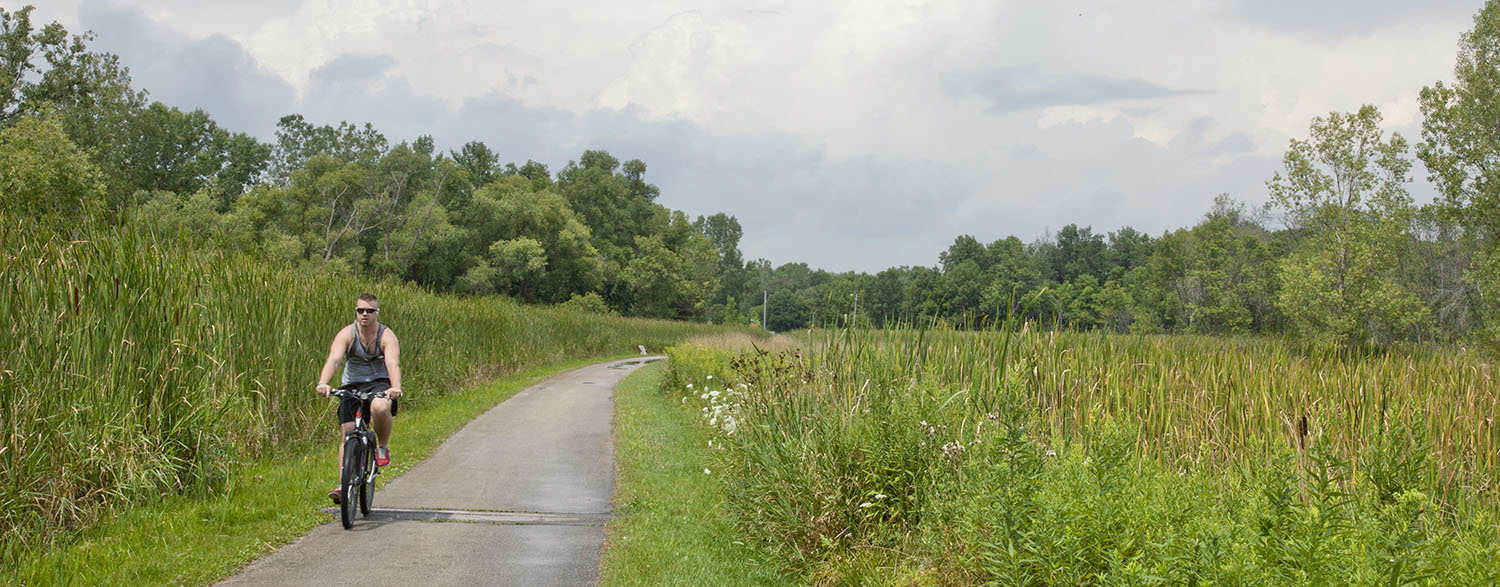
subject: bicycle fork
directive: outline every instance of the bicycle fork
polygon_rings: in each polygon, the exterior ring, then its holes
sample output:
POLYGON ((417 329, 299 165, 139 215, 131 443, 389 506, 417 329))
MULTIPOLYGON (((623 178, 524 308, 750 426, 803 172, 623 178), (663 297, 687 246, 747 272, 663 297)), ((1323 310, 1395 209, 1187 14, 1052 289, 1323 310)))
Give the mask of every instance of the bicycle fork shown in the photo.
POLYGON ((361 462, 365 464, 365 483, 372 483, 379 472, 379 466, 375 464, 375 456, 377 444, 377 438, 375 433, 369 429, 364 419, 363 407, 358 407, 355 412, 355 430, 349 433, 359 438, 361 451, 363 456, 361 462))

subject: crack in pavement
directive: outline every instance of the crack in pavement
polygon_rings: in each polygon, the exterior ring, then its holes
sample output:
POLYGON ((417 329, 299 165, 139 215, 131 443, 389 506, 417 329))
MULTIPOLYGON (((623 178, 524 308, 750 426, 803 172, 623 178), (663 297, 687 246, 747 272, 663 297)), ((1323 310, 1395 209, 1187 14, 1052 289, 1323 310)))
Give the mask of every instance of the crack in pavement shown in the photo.
MULTIPOLYGON (((595 526, 604 526, 614 515, 610 513, 571 513, 433 509, 417 508, 378 508, 371 510, 370 514, 360 518, 372 522, 415 521, 420 522, 456 522, 507 525, 595 526)), ((336 516, 339 512, 337 508, 327 508, 323 510, 336 516)))
POLYGON ((608 366, 607 369, 620 370, 631 369, 637 366, 649 364, 653 362, 666 359, 663 357, 649 357, 645 359, 622 361, 608 366))

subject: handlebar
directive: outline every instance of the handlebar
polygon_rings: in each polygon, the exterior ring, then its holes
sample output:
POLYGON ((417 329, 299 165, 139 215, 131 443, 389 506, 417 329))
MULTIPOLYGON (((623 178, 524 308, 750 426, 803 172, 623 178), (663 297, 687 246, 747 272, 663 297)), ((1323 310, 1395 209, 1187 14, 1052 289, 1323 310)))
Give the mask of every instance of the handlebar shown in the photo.
POLYGON ((386 391, 384 390, 373 392, 362 392, 355 389, 347 388, 332 388, 329 393, 329 397, 344 397, 362 400, 367 400, 378 397, 386 397, 386 391))

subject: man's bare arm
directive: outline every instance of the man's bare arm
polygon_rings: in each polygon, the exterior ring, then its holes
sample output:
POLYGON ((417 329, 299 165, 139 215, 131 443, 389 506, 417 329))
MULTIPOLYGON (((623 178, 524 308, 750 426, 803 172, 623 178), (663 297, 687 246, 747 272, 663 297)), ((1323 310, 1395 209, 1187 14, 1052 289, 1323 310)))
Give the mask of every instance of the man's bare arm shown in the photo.
POLYGON ((319 378, 317 388, 318 393, 327 396, 331 390, 329 383, 343 356, 347 351, 352 341, 350 333, 350 326, 340 330, 331 343, 329 353, 322 368, 319 378))
POLYGON ((398 398, 402 396, 401 381, 401 372, 399 364, 399 342, 393 331, 387 329, 386 335, 382 337, 382 351, 392 387, 387 392, 391 398, 398 398))

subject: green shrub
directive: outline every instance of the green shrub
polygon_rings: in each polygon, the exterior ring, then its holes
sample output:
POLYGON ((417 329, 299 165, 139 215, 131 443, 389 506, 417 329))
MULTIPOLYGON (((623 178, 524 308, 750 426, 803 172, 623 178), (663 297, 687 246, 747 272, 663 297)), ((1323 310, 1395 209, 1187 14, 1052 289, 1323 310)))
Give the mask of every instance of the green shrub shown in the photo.
POLYGON ((56 217, 64 219, 75 219, 100 211, 105 195, 105 188, 100 170, 66 135, 61 125, 56 120, 32 116, 22 116, 15 123, 0 131, 0 209, 11 215, 27 217, 56 217))
POLYGON ((1366 445, 1359 459, 1360 467, 1377 499, 1382 504, 1390 504, 1399 500, 1400 496, 1410 491, 1431 491, 1434 471, 1430 457, 1432 450, 1425 427, 1415 427, 1403 420, 1392 422, 1388 420, 1382 424, 1381 429, 1366 445))
POLYGON ((729 359, 715 349, 691 343, 683 343, 665 348, 671 368, 666 372, 662 388, 692 395, 702 392, 705 385, 728 385, 729 359))
POLYGON ((559 307, 572 311, 593 314, 615 316, 619 313, 608 306, 597 292, 589 292, 585 294, 573 294, 570 299, 560 304, 559 307))

